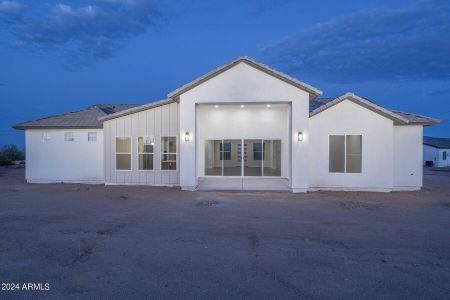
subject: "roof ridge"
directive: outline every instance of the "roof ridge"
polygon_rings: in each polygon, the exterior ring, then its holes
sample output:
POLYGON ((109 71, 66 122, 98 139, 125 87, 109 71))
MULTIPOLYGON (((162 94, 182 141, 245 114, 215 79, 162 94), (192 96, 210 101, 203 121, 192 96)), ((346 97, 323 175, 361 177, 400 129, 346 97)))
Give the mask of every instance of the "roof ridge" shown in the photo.
POLYGON ((311 95, 321 95, 322 91, 316 88, 289 75, 274 69, 273 68, 258 61, 248 56, 239 56, 226 63, 221 65, 174 90, 167 95, 168 99, 169 98, 175 99, 182 94, 220 74, 232 68, 239 63, 243 62, 258 70, 307 92, 311 95))

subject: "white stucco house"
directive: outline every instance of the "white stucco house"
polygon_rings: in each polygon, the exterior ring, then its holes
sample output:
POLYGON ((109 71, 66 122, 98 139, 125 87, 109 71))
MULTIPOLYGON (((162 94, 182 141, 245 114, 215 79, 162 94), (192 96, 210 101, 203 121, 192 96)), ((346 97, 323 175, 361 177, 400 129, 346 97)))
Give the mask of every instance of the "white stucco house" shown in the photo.
POLYGON ((446 167, 450 166, 450 138, 442 138, 430 137, 424 136, 423 143, 423 161, 425 166, 446 167))
POLYGON ((420 115, 386 109, 367 99, 348 93, 336 98, 320 98, 320 90, 247 57, 239 57, 170 93, 166 99, 142 105, 94 105, 82 110, 17 124, 13 128, 25 130, 26 146, 26 181, 34 183, 65 182, 125 185, 160 185, 179 186, 185 190, 230 189, 307 191, 316 190, 353 190, 374 191, 419 190, 422 185, 422 126, 437 124, 438 120, 420 115))

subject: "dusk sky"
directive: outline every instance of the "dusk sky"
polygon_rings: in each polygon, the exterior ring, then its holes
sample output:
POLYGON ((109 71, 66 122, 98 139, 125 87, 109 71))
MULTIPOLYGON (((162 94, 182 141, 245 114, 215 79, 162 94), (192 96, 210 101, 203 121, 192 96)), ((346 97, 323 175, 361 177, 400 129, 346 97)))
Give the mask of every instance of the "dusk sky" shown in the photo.
POLYGON ((203 1, 88 0, 84 1, 0 1, 0 145, 15 144, 24 147, 23 132, 12 129, 12 124, 36 118, 80 109, 96 103, 146 103, 165 98, 169 92, 240 55, 249 56, 322 90, 325 97, 335 97, 349 91, 370 99, 384 107, 422 114, 441 119, 441 124, 425 128, 425 134, 450 138, 450 1, 413 1, 391 0, 367 1, 279 1, 275 0, 203 1))

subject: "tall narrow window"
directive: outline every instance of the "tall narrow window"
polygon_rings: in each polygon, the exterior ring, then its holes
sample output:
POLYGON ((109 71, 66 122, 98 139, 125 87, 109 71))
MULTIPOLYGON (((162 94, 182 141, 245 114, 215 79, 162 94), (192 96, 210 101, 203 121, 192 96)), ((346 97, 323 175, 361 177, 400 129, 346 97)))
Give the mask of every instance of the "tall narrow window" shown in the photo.
POLYGON ((153 170, 153 160, 154 148, 154 144, 153 140, 149 137, 147 136, 143 136, 145 137, 138 137, 138 166, 139 170, 153 170))
POLYGON ((93 142, 97 141, 97 132, 88 132, 88 140, 89 142, 93 142))
POLYGON ((447 152, 443 151, 443 160, 446 160, 447 158, 447 152))
POLYGON ((362 148, 362 139, 361 135, 346 135, 346 173, 361 173, 362 148))
POLYGON ((131 170, 131 137, 116 137, 116 169, 119 170, 131 170))
POLYGON ((66 141, 73 142, 74 141, 74 137, 73 132, 64 132, 64 141, 66 141))
POLYGON ((176 137, 161 137, 161 170, 176 170, 177 158, 177 148, 176 137))
POLYGON ((362 169, 362 135, 330 135, 329 140, 329 172, 354 173, 361 173, 362 169))
POLYGON ((329 172, 345 172, 345 135, 331 135, 329 138, 329 172))
POLYGON ((265 144, 261 143, 257 142, 259 143, 253 143, 253 160, 264 160, 264 156, 265 144))
POLYGON ((227 143, 220 143, 220 160, 231 160, 231 143, 225 142, 227 143))

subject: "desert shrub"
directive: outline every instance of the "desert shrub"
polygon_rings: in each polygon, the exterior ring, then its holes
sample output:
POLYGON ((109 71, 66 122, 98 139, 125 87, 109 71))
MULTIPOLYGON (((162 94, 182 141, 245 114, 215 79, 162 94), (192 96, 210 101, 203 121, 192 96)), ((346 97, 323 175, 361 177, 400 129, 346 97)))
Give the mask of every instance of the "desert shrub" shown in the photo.
POLYGON ((25 159, 25 155, 24 151, 20 150, 16 145, 4 145, 0 150, 0 164, 7 165, 9 161, 11 165, 12 161, 19 160, 23 160, 25 159))

